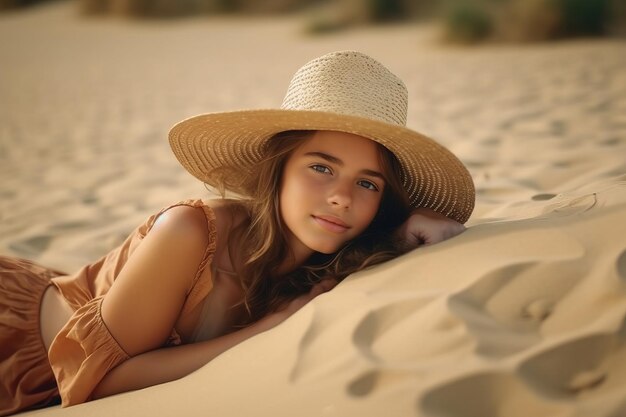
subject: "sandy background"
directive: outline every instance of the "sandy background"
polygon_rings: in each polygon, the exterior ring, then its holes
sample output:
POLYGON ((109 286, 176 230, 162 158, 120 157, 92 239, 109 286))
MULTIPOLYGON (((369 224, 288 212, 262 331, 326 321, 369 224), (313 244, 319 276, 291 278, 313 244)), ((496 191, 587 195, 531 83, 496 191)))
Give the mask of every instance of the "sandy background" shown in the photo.
POLYGON ((434 247, 421 249, 380 267, 353 276, 277 328, 236 347, 188 377, 175 382, 63 410, 55 408, 32 414, 93 415, 181 415, 422 416, 626 416, 626 41, 584 40, 522 46, 446 47, 436 43, 437 27, 404 25, 360 29, 319 37, 304 36, 299 18, 202 18, 163 22, 80 18, 71 3, 61 2, 0 16, 0 253, 25 257, 69 272, 105 253, 151 213, 179 199, 208 196, 206 189, 176 164, 165 138, 170 127, 182 118, 209 111, 279 106, 292 74, 306 61, 333 50, 356 49, 374 56, 404 80, 410 92, 409 126, 439 139, 468 165, 477 186, 477 206, 466 233, 434 247))

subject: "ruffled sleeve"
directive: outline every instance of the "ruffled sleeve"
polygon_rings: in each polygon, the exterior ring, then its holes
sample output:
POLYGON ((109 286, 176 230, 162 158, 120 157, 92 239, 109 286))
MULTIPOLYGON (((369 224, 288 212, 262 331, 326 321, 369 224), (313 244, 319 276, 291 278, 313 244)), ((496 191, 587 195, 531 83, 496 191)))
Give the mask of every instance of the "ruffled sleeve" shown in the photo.
POLYGON ((81 403, 89 400, 92 392, 106 374, 112 369, 129 358, 128 354, 124 351, 111 334, 102 319, 100 311, 103 297, 99 297, 92 300, 77 310, 53 341, 48 354, 53 371, 55 375, 64 407, 81 403))

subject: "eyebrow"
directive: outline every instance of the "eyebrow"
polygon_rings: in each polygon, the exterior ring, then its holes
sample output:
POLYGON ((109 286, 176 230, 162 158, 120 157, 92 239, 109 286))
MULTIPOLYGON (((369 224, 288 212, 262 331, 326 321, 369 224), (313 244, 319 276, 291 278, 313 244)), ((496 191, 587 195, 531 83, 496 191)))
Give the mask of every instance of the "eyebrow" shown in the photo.
MULTIPOLYGON (((340 159, 334 156, 321 152, 308 152, 303 155, 308 156, 318 157, 330 162, 336 164, 340 166, 345 166, 344 162, 340 159)), ((364 169, 359 171, 366 175, 379 178, 384 181, 386 181, 384 175, 377 171, 368 169, 364 169)))

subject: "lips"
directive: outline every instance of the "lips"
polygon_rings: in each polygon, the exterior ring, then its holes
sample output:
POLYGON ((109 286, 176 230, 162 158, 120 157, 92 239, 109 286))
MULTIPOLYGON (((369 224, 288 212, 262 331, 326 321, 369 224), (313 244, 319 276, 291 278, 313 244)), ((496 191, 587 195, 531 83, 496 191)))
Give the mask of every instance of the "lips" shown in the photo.
POLYGON ((350 226, 337 217, 325 215, 312 215, 313 219, 323 228, 328 231, 335 233, 342 233, 350 229, 350 226))

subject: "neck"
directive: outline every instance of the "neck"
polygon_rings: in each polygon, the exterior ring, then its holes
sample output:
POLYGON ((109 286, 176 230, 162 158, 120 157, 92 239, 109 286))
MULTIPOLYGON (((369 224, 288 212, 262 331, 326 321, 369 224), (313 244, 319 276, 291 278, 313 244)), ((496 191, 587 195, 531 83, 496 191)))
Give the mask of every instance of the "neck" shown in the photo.
POLYGON ((298 240, 294 235, 289 232, 289 236, 287 238, 289 255, 283 260, 277 269, 277 275, 280 276, 284 275, 294 270, 303 264, 303 263, 315 252, 298 240))

